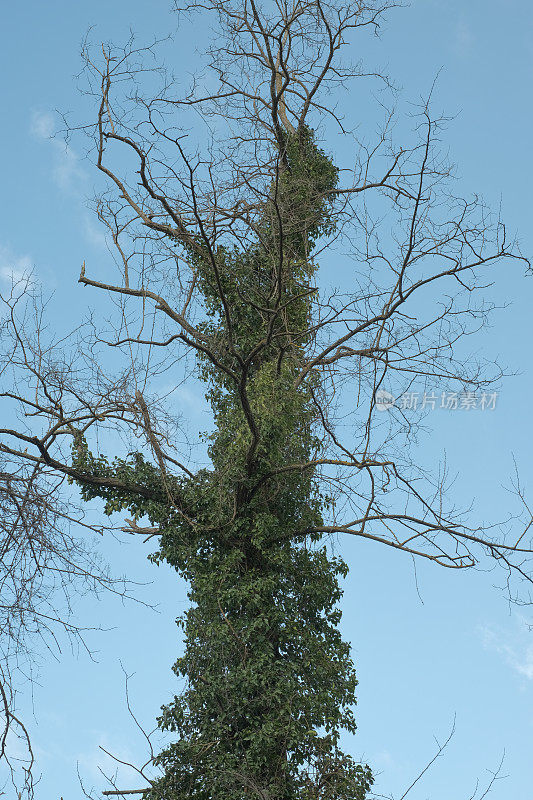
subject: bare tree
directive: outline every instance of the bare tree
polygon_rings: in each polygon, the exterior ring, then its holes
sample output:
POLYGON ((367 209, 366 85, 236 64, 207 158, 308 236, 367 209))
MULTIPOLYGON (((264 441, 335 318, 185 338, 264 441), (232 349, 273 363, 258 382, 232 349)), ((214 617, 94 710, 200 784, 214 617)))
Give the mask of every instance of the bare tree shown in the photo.
MULTIPOLYGON (((10 414, 17 429, 17 438, 26 437, 28 445, 20 456, 3 445, 0 460, 0 717, 2 727, 0 738, 0 757, 7 767, 10 782, 23 796, 34 797, 34 756, 28 731, 17 710, 17 687, 21 681, 32 683, 35 671, 38 644, 59 654, 61 648, 60 635, 66 636, 72 646, 81 647, 90 653, 84 635, 89 629, 81 625, 73 608, 73 595, 90 592, 98 594, 104 591, 133 599, 134 582, 111 576, 95 545, 95 535, 99 538, 113 527, 90 522, 67 482, 68 478, 41 459, 31 457, 30 449, 38 440, 33 422, 50 403, 59 405, 71 367, 64 349, 60 357, 52 342, 45 343, 47 332, 41 322, 42 302, 28 278, 13 284, 9 293, 1 298, 3 309, 0 339, 2 346, 0 372, 6 389, 0 395, 6 404, 5 424, 10 414), (13 408, 9 401, 25 397, 20 409, 13 408)), ((54 438, 54 426, 42 437, 45 442, 54 438)), ((91 630, 101 629, 99 625, 90 625, 91 630)))
MULTIPOLYGON (((334 101, 349 80, 375 80, 388 88, 389 78, 360 64, 342 63, 341 51, 366 31, 377 32, 383 15, 396 4, 381 2, 206 0, 175 9, 178 13, 209 12, 215 14, 217 37, 210 52, 207 78, 195 77, 187 88, 157 65, 158 46, 84 47, 86 92, 97 100, 96 121, 70 128, 88 134, 95 164, 108 184, 94 205, 115 249, 116 278, 84 262, 78 281, 112 301, 115 315, 112 330, 86 325, 75 345, 64 341, 44 346, 37 325, 33 333, 18 296, 6 299, 4 374, 10 373, 13 386, 2 395, 25 423, 2 427, 3 491, 11 523, 1 531, 14 564, 5 575, 15 597, 28 562, 34 571, 29 587, 38 587, 41 575, 79 573, 72 551, 80 546, 63 533, 70 514, 59 499, 65 479, 82 486, 82 498, 103 497, 107 513, 129 509, 128 530, 150 538, 167 532, 168 523, 155 524, 146 508, 158 505, 205 544, 216 530, 229 529, 253 500, 267 492, 275 504, 290 481, 305 481, 321 495, 327 514, 280 532, 275 542, 315 543, 327 534, 361 537, 450 569, 466 569, 497 562, 514 596, 513 578, 531 584, 529 521, 486 526, 455 506, 446 493, 446 474, 427 474, 412 457, 417 418, 393 401, 415 386, 436 398, 449 389, 473 403, 503 374, 497 367, 468 356, 467 337, 481 328, 491 308, 483 299, 484 290, 504 261, 529 264, 477 196, 465 199, 454 194, 453 170, 438 148, 445 120, 432 115, 431 96, 419 106, 409 146, 394 142, 394 112, 388 109, 372 143, 352 136, 334 101), (234 396, 244 450, 237 479, 228 465, 199 470, 180 446, 179 424, 171 402, 154 388, 163 378, 173 386, 196 370, 219 389, 211 396, 221 436, 212 453, 231 449, 224 437, 224 397, 234 396), (261 460, 275 437, 275 417, 286 417, 292 395, 307 397, 305 415, 312 437, 297 459, 291 446, 268 470, 261 460), (202 481, 216 482, 222 521, 211 528, 187 492, 202 481), (352 139, 356 153, 351 164, 336 167, 317 144, 334 131, 352 139), (328 250, 352 266, 343 286, 336 290, 316 269, 328 250), (134 460, 111 460, 92 453, 110 431, 121 435, 134 460), (257 376, 268 364, 276 378, 258 402, 257 376), (113 352, 111 372, 106 374, 106 349, 113 352), (391 408, 380 414, 380 391, 391 408)), ((237 776, 250 796, 272 796, 244 772, 237 776)), ((41 596, 31 588, 29 619, 43 621, 41 596)), ((8 602, 14 633, 27 624, 8 602)), ((220 615, 231 628, 231 614, 220 605, 220 615)), ((84 569, 83 576, 98 581, 97 573, 84 569)))

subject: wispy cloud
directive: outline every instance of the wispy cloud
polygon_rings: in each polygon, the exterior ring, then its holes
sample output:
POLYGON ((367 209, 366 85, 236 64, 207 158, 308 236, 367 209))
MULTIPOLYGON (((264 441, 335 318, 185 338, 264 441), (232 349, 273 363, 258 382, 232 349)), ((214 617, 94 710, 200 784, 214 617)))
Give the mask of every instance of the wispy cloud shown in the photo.
POLYGON ((31 131, 36 138, 48 139, 53 135, 55 127, 52 115, 46 112, 34 112, 32 116, 31 125, 31 131))
POLYGON ((383 749, 373 755, 373 757, 368 761, 380 769, 389 769, 393 768, 397 766, 396 762, 391 753, 387 750, 383 749))
POLYGON ((462 55, 469 55, 472 51, 475 45, 475 36, 471 26, 468 23, 462 14, 456 24, 455 31, 455 42, 454 40, 455 49, 462 55))
POLYGON ((87 214, 83 216, 83 232, 88 242, 96 248, 105 249, 110 250, 110 236, 106 235, 106 229, 103 224, 98 224, 95 221, 96 217, 92 217, 87 214))
POLYGON ((533 635, 526 620, 520 616, 517 621, 518 625, 514 633, 510 632, 497 631, 492 628, 486 627, 480 629, 484 645, 488 649, 498 653, 511 668, 528 680, 533 680, 533 643, 530 639, 533 635))
POLYGON ((29 255, 16 255, 9 247, 0 245, 0 281, 5 284, 16 284, 22 281, 27 281, 33 271, 33 264, 29 255))
POLYGON ((106 731, 95 731, 92 744, 85 750, 77 754, 77 762, 79 766, 81 777, 90 780, 98 779, 101 783, 103 775, 113 776, 113 780, 123 785, 128 784, 132 780, 139 782, 139 774, 133 765, 139 763, 140 759, 139 754, 135 755, 128 745, 114 741, 106 731))
POLYGON ((57 186, 63 191, 70 194, 82 195, 87 178, 86 172, 81 166, 79 157, 75 151, 69 144, 62 140, 57 133, 53 115, 46 111, 34 111, 31 118, 30 130, 35 138, 47 142, 53 151, 52 176, 57 186))
POLYGON ((526 651, 523 655, 522 659, 515 662, 515 668, 522 674, 530 680, 533 680, 533 646, 529 646, 526 651))
POLYGON ((87 197, 89 176, 81 163, 81 159, 72 146, 64 140, 58 132, 54 117, 49 111, 34 111, 31 117, 30 131, 34 138, 46 144, 49 148, 51 164, 50 173, 54 182, 61 192, 80 201, 79 217, 78 221, 84 238, 91 246, 97 249, 109 249, 109 242, 104 227, 97 224, 94 217, 89 216, 88 212, 81 208, 81 202, 87 197))

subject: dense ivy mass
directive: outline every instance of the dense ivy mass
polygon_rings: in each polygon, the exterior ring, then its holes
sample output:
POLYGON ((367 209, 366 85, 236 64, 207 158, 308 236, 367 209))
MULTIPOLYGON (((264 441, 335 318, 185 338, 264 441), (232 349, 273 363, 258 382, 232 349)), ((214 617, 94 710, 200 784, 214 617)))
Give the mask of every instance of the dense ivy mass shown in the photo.
POLYGON ((186 689, 164 708, 159 724, 176 738, 156 759, 163 774, 145 798, 173 800, 242 800, 254 797, 272 800, 362 800, 373 782, 368 768, 357 764, 339 749, 339 733, 344 729, 353 732, 356 679, 349 649, 338 632, 339 576, 345 576, 347 566, 306 530, 319 526, 324 503, 309 463, 319 447, 313 435, 314 410, 310 400, 314 376, 297 386, 295 381, 309 344, 314 270, 311 254, 316 238, 333 230, 327 193, 336 185, 337 169, 316 145, 312 131, 305 129, 287 136, 254 245, 242 251, 219 248, 214 254, 195 246, 189 254, 198 270, 207 313, 203 329, 217 353, 217 364, 201 356, 199 360, 216 424, 208 446, 212 466, 189 479, 175 478, 148 463, 140 454, 112 463, 93 458, 81 438, 75 448, 76 466, 94 474, 119 476, 132 491, 81 486, 85 497, 103 496, 109 513, 127 508, 136 517, 146 516, 162 530, 158 552, 151 558, 171 564, 189 581, 191 607, 179 622, 184 631, 185 649, 173 668, 186 682, 186 689))

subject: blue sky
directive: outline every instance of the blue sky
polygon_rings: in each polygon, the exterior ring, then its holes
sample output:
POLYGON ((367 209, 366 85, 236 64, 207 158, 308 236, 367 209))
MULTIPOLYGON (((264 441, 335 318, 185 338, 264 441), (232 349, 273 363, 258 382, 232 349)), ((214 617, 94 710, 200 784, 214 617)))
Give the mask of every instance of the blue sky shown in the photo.
MULTIPOLYGON (((377 791, 399 798, 435 750, 435 739, 445 739, 456 716, 456 732, 445 754, 410 795, 412 800, 470 798, 477 778, 485 782, 505 751, 504 779, 494 785, 494 800, 530 800, 533 781, 533 634, 528 631, 533 615, 528 608, 509 608, 493 574, 470 573, 452 574, 419 564, 416 579, 410 560, 354 539, 337 544, 351 568, 345 584, 343 632, 352 643, 359 679, 359 732, 346 746, 379 771, 377 791)), ((58 123, 53 110, 77 112, 81 103, 73 76, 80 70, 79 45, 88 27, 94 25, 93 40, 125 40, 131 28, 146 37, 168 30, 168 0, 124 0, 80 2, 26 0, 3 8, 0 56, 0 93, 4 114, 0 134, 2 155, 2 224, 0 230, 0 282, 12 272, 33 269, 46 291, 54 291, 51 314, 57 325, 70 324, 81 316, 88 296, 76 283, 82 261, 100 265, 109 259, 102 234, 86 205, 95 177, 76 140, 69 145, 48 138, 58 123)), ((418 0, 391 15, 382 40, 370 48, 414 102, 427 91, 440 68, 435 103, 456 117, 444 142, 459 167, 461 189, 477 191, 494 207, 501 202, 510 228, 519 232, 524 252, 532 254, 531 224, 533 36, 533 7, 525 0, 418 0)), ((145 583, 140 597, 160 606, 160 613, 108 599, 82 598, 77 605, 81 621, 111 629, 88 637, 95 659, 65 646, 56 659, 43 652, 37 685, 22 687, 21 703, 29 720, 43 777, 36 796, 45 800, 81 798, 76 765, 88 786, 107 788, 98 768, 108 766, 99 744, 126 759, 143 758, 143 743, 125 709, 123 672, 132 673, 129 695, 142 723, 150 730, 159 708, 176 689, 170 666, 179 652, 179 635, 174 621, 186 604, 185 585, 169 570, 149 566, 140 542, 126 549, 109 540, 101 545, 113 568, 145 583)), ((455 490, 459 505, 474 497, 483 517, 503 517, 514 504, 506 491, 515 456, 525 488, 533 484, 531 463, 533 376, 530 351, 533 281, 516 268, 507 270, 492 291, 493 297, 513 304, 498 314, 479 346, 487 353, 499 354, 518 375, 503 383, 494 412, 436 412, 429 415, 430 435, 420 441, 420 460, 435 465, 445 452, 456 479, 455 490)), ((188 34, 174 53, 176 70, 191 70, 196 40, 188 34)), ((181 392, 182 412, 199 428, 206 423, 193 395, 181 392)))

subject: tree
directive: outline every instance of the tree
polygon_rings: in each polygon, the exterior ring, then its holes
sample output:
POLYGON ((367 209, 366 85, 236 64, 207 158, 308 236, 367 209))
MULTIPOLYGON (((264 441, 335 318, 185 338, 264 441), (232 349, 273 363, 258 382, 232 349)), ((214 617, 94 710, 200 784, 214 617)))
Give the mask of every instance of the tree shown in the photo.
POLYGON ((354 534, 450 569, 474 568, 485 556, 503 566, 507 575, 530 582, 528 530, 483 528, 447 501, 444 479, 424 473, 409 455, 415 422, 394 403, 386 416, 378 414, 383 396, 388 404, 414 384, 434 391, 455 385, 464 392, 483 391, 501 372, 466 357, 461 340, 483 322, 490 308, 481 300, 487 272, 506 259, 525 261, 499 221, 493 222, 478 198, 461 199, 451 192, 452 169, 437 149, 444 120, 433 117, 429 100, 421 105, 411 146, 396 146, 390 112, 372 145, 361 141, 348 179, 320 140, 335 127, 348 136, 329 94, 352 78, 388 82, 386 76, 339 61, 350 37, 376 30, 392 4, 381 2, 204 0, 175 11, 215 13, 218 34, 209 57, 218 86, 206 90, 198 78, 187 92, 154 62, 158 47, 83 48, 89 92, 98 97, 96 123, 78 126, 92 138, 95 162, 110 186, 96 201, 96 211, 114 243, 120 278, 111 282, 84 265, 78 281, 113 297, 118 312, 113 333, 84 328, 80 365, 73 366, 57 348, 44 351, 17 322, 17 302, 8 300, 6 367, 32 374, 32 395, 10 390, 9 399, 31 413, 31 429, 4 428, 1 452, 22 470, 23 487, 32 486, 31 474, 52 474, 79 486, 82 500, 103 499, 106 513, 129 513, 128 529, 159 542, 153 561, 167 561, 189 580, 191 606, 181 621, 186 648, 173 669, 186 680, 186 690, 165 707, 158 724, 176 738, 153 762, 160 772, 146 798, 323 800, 365 798, 373 781, 369 766, 357 764, 338 747, 341 730, 354 730, 355 676, 349 648, 338 632, 339 575, 346 575, 347 565, 328 548, 328 534, 354 534), (151 390, 161 373, 175 383, 184 359, 186 375, 196 368, 213 412, 214 430, 206 436, 209 464, 196 470, 179 451, 175 409, 151 390), (342 242, 357 264, 348 287, 335 291, 317 269, 329 249, 338 254, 342 242), (121 431, 129 452, 102 453, 101 432, 121 431), (116 365, 108 376, 99 350, 109 344, 123 358, 118 380, 116 365), (357 402, 347 418, 343 389, 358 386, 357 402), (194 124, 198 147, 186 135, 194 124))

